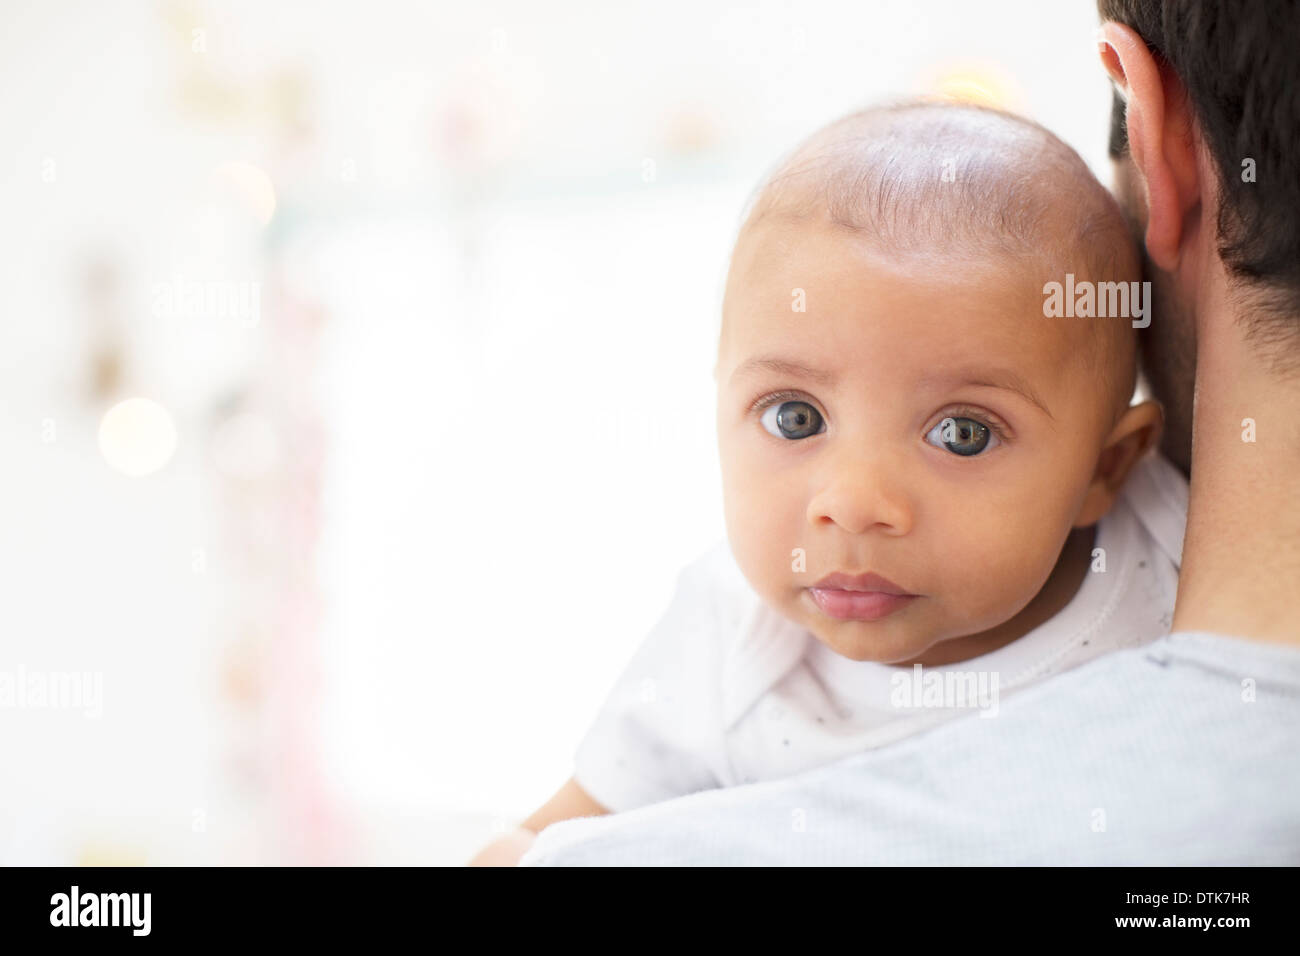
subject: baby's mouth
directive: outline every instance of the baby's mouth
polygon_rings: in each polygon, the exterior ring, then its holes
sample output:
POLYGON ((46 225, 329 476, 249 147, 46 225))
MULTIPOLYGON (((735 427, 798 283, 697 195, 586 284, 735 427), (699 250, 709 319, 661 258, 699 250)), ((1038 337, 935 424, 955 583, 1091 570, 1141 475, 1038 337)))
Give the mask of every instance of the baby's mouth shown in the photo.
POLYGON ((908 605, 919 595, 908 592, 886 578, 872 573, 850 574, 836 572, 823 578, 807 589, 811 599, 822 612, 838 620, 873 621, 881 619, 908 605))

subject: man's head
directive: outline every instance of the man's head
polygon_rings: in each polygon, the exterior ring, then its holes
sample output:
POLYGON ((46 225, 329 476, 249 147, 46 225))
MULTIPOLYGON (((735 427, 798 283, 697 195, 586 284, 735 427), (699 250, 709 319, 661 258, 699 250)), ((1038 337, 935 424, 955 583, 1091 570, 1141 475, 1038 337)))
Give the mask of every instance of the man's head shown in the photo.
POLYGON ((737 562, 760 597, 846 657, 899 663, 915 659, 940 642, 994 631, 1020 614, 1047 582, 1072 528, 1092 525, 1109 509, 1127 472, 1158 432, 1159 414, 1150 404, 1130 409, 1135 363, 1131 316, 1046 318, 1043 288, 1071 274, 1076 284, 1137 280, 1137 258, 1119 209, 1074 152, 1036 124, 995 111, 943 104, 915 104, 860 112, 821 130, 783 162, 756 195, 737 242, 727 283, 718 358, 718 429, 728 533, 737 562), (908 596, 828 605, 817 581, 833 573, 881 575, 908 596))
POLYGON ((1117 192, 1136 233, 1144 240, 1144 264, 1154 287, 1152 324, 1143 334, 1143 370, 1166 409, 1165 453, 1185 470, 1189 468, 1198 304, 1206 277, 1219 260, 1235 295, 1253 316, 1246 335, 1276 365, 1289 368, 1300 359, 1300 161, 1300 0, 1265 3, 1097 0, 1103 26, 1100 43, 1102 62, 1116 84, 1110 151, 1117 162, 1117 192))

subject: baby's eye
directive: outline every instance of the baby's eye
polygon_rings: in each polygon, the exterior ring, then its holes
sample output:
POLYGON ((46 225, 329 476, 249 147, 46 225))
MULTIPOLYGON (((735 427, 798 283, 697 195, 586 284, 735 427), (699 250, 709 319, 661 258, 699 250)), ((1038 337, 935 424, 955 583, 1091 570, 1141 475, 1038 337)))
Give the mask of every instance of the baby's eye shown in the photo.
POLYGON ((941 445, 951 452, 963 456, 971 456, 979 454, 989 447, 991 442, 996 443, 996 438, 989 427, 971 418, 950 416, 944 418, 927 433, 926 440, 936 446, 941 445))
POLYGON ((824 421, 817 409, 807 402, 799 401, 786 401, 779 404, 773 404, 764 410, 760 420, 764 428, 774 436, 795 440, 810 437, 824 430, 824 421))

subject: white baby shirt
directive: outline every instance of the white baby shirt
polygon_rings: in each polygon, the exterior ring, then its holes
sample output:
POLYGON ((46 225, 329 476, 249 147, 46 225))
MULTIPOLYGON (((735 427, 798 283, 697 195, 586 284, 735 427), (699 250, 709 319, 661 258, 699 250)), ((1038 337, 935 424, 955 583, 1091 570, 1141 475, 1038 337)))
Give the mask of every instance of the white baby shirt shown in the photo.
POLYGON ((995 716, 1003 696, 1107 652, 1152 641, 1170 631, 1187 503, 1187 481, 1168 461, 1153 453, 1138 463, 1110 513, 1098 523, 1093 565, 1073 599, 1052 619, 1002 649, 950 665, 917 669, 846 659, 767 606, 744 580, 725 539, 683 569, 667 612, 646 637, 608 695, 575 753, 574 779, 600 804, 615 813, 699 791, 789 776, 900 739, 961 715, 995 716))

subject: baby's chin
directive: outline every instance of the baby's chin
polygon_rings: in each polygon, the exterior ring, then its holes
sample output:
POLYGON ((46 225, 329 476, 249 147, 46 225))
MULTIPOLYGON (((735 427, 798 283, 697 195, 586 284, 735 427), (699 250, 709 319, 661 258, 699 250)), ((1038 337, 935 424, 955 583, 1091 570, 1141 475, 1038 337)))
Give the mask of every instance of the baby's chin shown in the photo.
POLYGON ((840 626, 830 633, 824 628, 810 629, 814 636, 833 651, 850 660, 902 666, 910 664, 940 644, 941 640, 911 633, 905 634, 881 633, 877 627, 878 622, 849 622, 849 626, 840 626))

